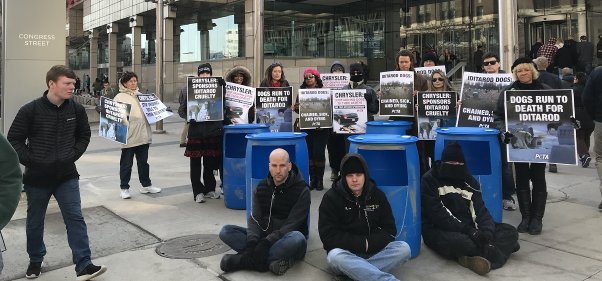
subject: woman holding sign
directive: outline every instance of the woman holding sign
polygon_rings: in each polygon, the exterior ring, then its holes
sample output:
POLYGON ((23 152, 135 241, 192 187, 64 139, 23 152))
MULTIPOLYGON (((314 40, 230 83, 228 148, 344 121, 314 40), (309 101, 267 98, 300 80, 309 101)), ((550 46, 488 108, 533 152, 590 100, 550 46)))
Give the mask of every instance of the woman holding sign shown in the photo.
POLYGON ((127 142, 122 147, 120 163, 120 186, 121 190, 120 194, 122 199, 127 199, 131 198, 129 190, 129 183, 131 176, 134 155, 136 157, 139 179, 142 186, 139 193, 156 193, 161 192, 161 188, 152 186, 149 175, 148 152, 150 144, 152 141, 152 134, 150 126, 145 116, 136 95, 141 95, 138 88, 137 75, 133 72, 125 71, 120 80, 119 87, 120 93, 115 96, 115 101, 131 104, 131 109, 128 120, 127 142))
MULTIPOLYGON (((542 220, 545 210, 547 195, 547 186, 545 176, 545 163, 527 163, 515 162, 517 196, 522 219, 517 228, 518 232, 524 233, 527 232, 532 235, 537 235, 541 233, 542 229, 542 220), (530 191, 530 181, 533 187, 530 191)), ((538 81, 539 73, 535 67, 531 59, 523 57, 516 60, 513 64, 511 68, 515 82, 509 86, 506 90, 538 90, 551 89, 549 86, 538 81)), ((494 113, 496 121, 500 130, 505 130, 504 110, 505 98, 505 94, 501 93, 497 102, 497 107, 494 113)), ((504 135, 510 135, 509 133, 504 135)))
POLYGON ((264 80, 261 82, 260 87, 288 87, 290 86, 288 82, 285 77, 283 70, 283 66, 278 62, 272 64, 266 69, 265 76, 264 80))
MULTIPOLYGON (((326 159, 325 158, 325 149, 330 133, 330 129, 316 128, 315 129, 301 130, 307 134, 306 141, 307 142, 309 158, 310 184, 310 190, 314 189, 320 191, 324 189, 323 183, 323 179, 325 168, 326 159)), ((300 88, 303 89, 308 89, 323 88, 323 84, 320 78, 320 74, 316 69, 308 68, 304 72, 304 80, 300 88)), ((296 113, 299 113, 299 96, 298 94, 293 108, 296 113)), ((297 118, 295 125, 296 129, 298 125, 299 119, 297 118)))

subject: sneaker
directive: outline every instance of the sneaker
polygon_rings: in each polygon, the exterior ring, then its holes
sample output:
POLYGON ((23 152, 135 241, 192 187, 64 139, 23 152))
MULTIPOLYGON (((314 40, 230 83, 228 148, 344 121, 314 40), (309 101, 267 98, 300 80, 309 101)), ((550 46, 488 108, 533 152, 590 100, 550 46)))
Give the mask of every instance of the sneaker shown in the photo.
POLYGON ((547 170, 551 173, 557 173, 557 165, 555 164, 549 164, 549 169, 547 170))
POLYGON ((76 280, 79 281, 83 281, 90 280, 104 273, 107 269, 107 267, 103 265, 99 266, 97 266, 93 264, 89 264, 83 271, 77 274, 77 276, 76 280))
POLYGON ((584 157, 582 157, 581 163, 583 168, 585 168, 589 167, 589 165, 591 161, 591 157, 588 155, 584 155, 584 157))
POLYGON ((509 211, 513 211, 517 209, 516 205, 513 199, 504 199, 503 202, 503 209, 509 211))
POLYGON ((197 194, 195 198, 195 202, 200 203, 204 203, 205 201, 204 195, 202 193, 198 193, 200 194, 197 194))
POLYGON ((124 199, 130 199, 131 197, 131 195, 129 189, 121 189, 120 194, 121 198, 124 199))
POLYGON ((151 193, 152 194, 161 192, 161 188, 150 186, 146 186, 148 187, 144 187, 140 188, 140 193, 144 194, 149 193, 151 193))
POLYGON ((44 264, 43 262, 39 263, 30 262, 27 269, 25 277, 28 279, 33 279, 38 278, 41 274, 41 268, 42 268, 44 264))
POLYGON ((332 170, 331 172, 330 179, 331 181, 335 181, 338 176, 338 174, 339 174, 337 170, 332 170))
POLYGON ((491 267, 491 266, 490 262, 486 259, 482 257, 478 256, 468 257, 470 256, 463 256, 458 259, 459 264, 467 268, 480 275, 485 275, 490 271, 491 267))
POLYGON ((271 262, 269 266, 269 270, 276 275, 282 275, 289 269, 293 266, 295 262, 292 258, 288 260, 278 260, 271 262))
POLYGON ((221 189, 218 187, 216 187, 216 190, 217 191, 211 191, 206 194, 207 197, 213 199, 219 199, 221 196, 218 190, 217 189, 221 189))

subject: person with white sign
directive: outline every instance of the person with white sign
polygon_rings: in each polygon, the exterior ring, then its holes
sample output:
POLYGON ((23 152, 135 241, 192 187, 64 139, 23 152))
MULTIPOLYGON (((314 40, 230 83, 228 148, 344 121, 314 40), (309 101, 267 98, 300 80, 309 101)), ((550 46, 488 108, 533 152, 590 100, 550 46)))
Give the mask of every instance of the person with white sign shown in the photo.
POLYGON ((138 83, 138 76, 133 72, 127 71, 122 74, 119 84, 120 93, 115 96, 115 101, 130 104, 131 108, 129 119, 126 121, 129 123, 127 139, 127 144, 122 145, 120 164, 120 186, 121 190, 120 194, 122 199, 127 199, 131 198, 129 180, 130 182, 134 156, 136 157, 138 174, 139 179, 142 186, 139 191, 144 194, 149 193, 157 193, 161 192, 161 188, 153 186, 149 175, 148 152, 152 139, 152 134, 150 126, 144 114, 136 95, 143 95, 139 92, 138 83))

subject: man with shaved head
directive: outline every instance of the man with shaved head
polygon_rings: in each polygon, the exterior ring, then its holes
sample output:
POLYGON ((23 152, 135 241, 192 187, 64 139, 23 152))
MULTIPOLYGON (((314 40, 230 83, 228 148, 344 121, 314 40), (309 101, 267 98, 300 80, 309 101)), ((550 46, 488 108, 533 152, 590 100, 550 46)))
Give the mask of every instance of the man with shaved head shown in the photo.
POLYGON ((238 253, 223 255, 220 266, 224 272, 231 272, 239 270, 253 270, 263 272, 268 270, 277 275, 282 275, 293 266, 294 262, 301 259, 305 256, 307 246, 308 224, 308 218, 310 206, 310 193, 308 187, 296 165, 290 161, 288 152, 278 147, 269 154, 269 175, 259 183, 253 193, 252 213, 248 221, 248 228, 232 225, 225 225, 220 232, 220 239, 238 253))

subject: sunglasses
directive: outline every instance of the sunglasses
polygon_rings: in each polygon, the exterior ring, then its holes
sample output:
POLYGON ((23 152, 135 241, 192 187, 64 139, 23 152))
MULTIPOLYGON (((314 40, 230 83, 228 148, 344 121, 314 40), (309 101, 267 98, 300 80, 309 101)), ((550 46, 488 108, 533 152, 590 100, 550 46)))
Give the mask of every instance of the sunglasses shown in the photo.
POLYGON ((441 81, 441 82, 445 81, 445 79, 441 77, 437 77, 439 78, 432 78, 432 82, 434 82, 441 81))
POLYGON ((494 65, 498 63, 498 61, 496 60, 492 61, 485 61, 484 60, 483 65, 494 65))
POLYGON ((308 80, 314 78, 316 77, 313 75, 309 75, 305 77, 305 80, 308 80))

